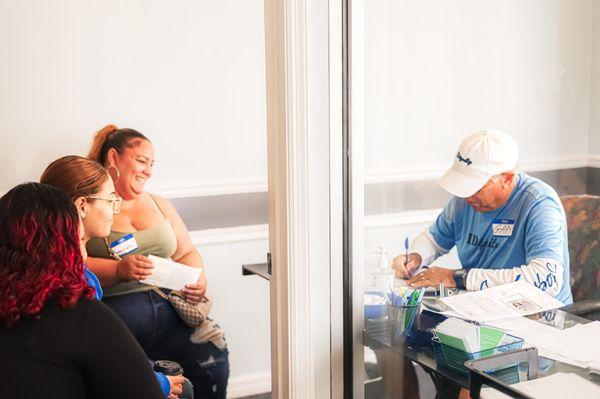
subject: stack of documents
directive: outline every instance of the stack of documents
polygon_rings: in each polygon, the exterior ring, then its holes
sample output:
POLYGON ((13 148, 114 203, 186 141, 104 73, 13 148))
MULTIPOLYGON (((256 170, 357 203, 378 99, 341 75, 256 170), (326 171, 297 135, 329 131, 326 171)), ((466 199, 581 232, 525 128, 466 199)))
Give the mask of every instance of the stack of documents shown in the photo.
POLYGON ((491 327, 472 324, 456 318, 448 318, 437 326, 433 331, 434 334, 442 344, 448 346, 470 353, 474 353, 495 348, 499 346, 504 339, 506 335, 504 331, 491 327))
POLYGON ((528 315, 562 307, 562 303, 529 283, 519 281, 490 288, 480 291, 442 298, 441 301, 453 310, 461 318, 480 322, 528 315))
POLYGON ((524 317, 492 321, 485 324, 504 329, 512 334, 521 336, 528 345, 537 347, 540 356, 556 360, 584 368, 596 370, 600 369, 600 346, 596 343, 600 335, 600 322, 596 321, 586 324, 579 324, 570 328, 561 330, 524 317))
MULTIPOLYGON (((600 387, 593 383, 575 374, 559 372, 548 376, 518 383, 511 387, 522 393, 535 398, 552 399, 579 398, 598 398, 600 395, 600 387)), ((484 388, 481 392, 481 399, 502 399, 511 397, 491 388, 484 388)))

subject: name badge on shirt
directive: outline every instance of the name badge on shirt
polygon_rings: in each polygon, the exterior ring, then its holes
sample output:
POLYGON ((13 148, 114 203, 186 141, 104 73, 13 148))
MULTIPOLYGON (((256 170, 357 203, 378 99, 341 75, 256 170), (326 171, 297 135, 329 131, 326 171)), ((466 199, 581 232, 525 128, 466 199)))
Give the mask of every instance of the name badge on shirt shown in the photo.
POLYGON ((110 244, 110 248, 112 252, 121 257, 130 253, 134 251, 138 248, 138 245, 133 234, 128 234, 111 243, 110 244))
POLYGON ((492 222, 493 236, 499 236, 508 237, 512 236, 515 221, 511 219, 494 219, 492 222))

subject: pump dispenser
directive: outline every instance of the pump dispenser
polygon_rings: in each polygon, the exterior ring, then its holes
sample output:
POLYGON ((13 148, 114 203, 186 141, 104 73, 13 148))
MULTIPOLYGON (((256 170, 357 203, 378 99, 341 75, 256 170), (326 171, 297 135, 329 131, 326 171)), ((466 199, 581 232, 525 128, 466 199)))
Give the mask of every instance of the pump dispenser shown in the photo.
POLYGON ((394 283, 394 272, 390 266, 389 261, 387 257, 386 248, 383 246, 378 246, 379 250, 378 264, 378 268, 374 276, 374 285, 378 290, 383 292, 387 292, 393 289, 394 283))

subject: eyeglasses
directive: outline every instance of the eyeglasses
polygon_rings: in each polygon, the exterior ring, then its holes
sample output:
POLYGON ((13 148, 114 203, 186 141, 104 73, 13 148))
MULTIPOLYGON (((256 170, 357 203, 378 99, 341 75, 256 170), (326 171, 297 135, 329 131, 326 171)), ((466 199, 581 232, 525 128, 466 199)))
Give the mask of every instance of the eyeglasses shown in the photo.
POLYGON ((104 197, 92 195, 89 195, 84 198, 90 199, 94 199, 106 201, 112 203, 113 209, 113 214, 118 214, 120 210, 120 206, 122 201, 122 197, 104 197))

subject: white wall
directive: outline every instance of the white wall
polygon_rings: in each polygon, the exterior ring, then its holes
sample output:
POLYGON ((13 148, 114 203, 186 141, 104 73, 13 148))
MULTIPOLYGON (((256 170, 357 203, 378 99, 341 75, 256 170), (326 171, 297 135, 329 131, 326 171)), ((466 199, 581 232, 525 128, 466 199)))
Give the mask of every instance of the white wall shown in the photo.
POLYGON ((591 80, 591 104, 590 117, 589 140, 589 151, 592 157, 595 166, 600 168, 600 1, 594 1, 593 16, 592 57, 591 80))
MULTIPOLYGON (((259 0, 177 0, 168 2, 157 0, 54 0, 0 0, 0 193, 25 180, 37 180, 46 165, 59 156, 86 153, 94 131, 109 123, 141 130, 156 144, 157 160, 150 188, 171 188, 174 192, 197 187, 215 186, 214 194, 219 194, 219 186, 229 183, 266 181, 266 133, 263 2, 259 0)), ((231 353, 230 396, 243 396, 270 390, 269 316, 268 285, 258 277, 241 277, 241 264, 263 262, 267 251, 266 233, 248 235, 242 231, 211 231, 193 235, 208 264, 209 288, 215 299, 212 314, 225 330, 231 353)))
POLYGON ((213 296, 214 304, 210 314, 224 330, 230 351, 231 372, 228 393, 228 397, 240 397, 271 391, 270 367, 269 282, 257 276, 241 276, 241 264, 264 263, 268 249, 268 229, 265 225, 237 228, 207 230, 193 234, 193 241, 206 260, 206 269, 209 286, 208 291, 213 296))
POLYGON ((578 159, 587 157, 590 96, 592 11, 592 0, 551 0, 499 0, 495 1, 463 0, 435 1, 380 0, 366 2, 366 161, 367 175, 403 170, 441 169, 451 163, 454 152, 463 136, 483 128, 500 128, 513 135, 520 144, 523 162, 561 158, 578 159))
POLYGON ((159 0, 55 0, 0 0, 0 157, 0 193, 22 181, 37 179, 46 165, 55 158, 71 153, 85 154, 93 132, 108 123, 135 128, 148 135, 157 147, 157 161, 151 188, 203 186, 231 181, 266 180, 266 133, 263 2, 259 0, 178 0, 167 2, 159 0))

